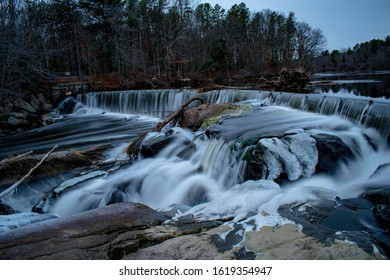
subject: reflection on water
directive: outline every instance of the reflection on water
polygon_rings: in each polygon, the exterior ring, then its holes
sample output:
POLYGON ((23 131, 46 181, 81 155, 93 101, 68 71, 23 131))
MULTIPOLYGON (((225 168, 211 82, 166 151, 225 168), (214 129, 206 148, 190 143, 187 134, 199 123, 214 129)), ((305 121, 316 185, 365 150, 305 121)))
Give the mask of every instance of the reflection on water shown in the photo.
POLYGON ((368 96, 377 98, 380 97, 390 98, 390 71, 376 71, 378 72, 366 73, 318 73, 312 75, 312 85, 308 90, 317 93, 352 93, 359 96, 368 96))

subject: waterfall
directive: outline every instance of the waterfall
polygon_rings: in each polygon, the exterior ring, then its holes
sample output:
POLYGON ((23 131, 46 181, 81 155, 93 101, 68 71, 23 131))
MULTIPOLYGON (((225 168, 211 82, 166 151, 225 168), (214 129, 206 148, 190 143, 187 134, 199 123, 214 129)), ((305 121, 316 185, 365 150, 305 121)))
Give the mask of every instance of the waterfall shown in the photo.
POLYGON ((321 94, 308 94, 268 92, 266 93, 257 95, 257 99, 261 101, 263 104, 285 106, 305 111, 328 115, 337 115, 350 120, 356 124, 366 129, 375 129, 382 137, 385 142, 390 142, 390 137, 389 133, 390 129, 390 101, 383 99, 376 99, 364 97, 331 95, 321 94))
POLYGON ((101 92, 95 93, 81 94, 77 96, 77 100, 89 108, 97 108, 117 113, 154 116, 159 117, 165 117, 175 110, 182 104, 191 98, 197 95, 202 95, 206 103, 233 103, 257 100, 264 105, 274 105, 290 107, 295 109, 327 115, 338 115, 350 120, 366 129, 375 129, 383 138, 385 142, 390 142, 390 137, 389 133, 390 127, 390 101, 383 99, 377 99, 345 95, 307 94, 262 91, 246 90, 216 90, 200 94, 195 90, 137 90, 133 91, 101 92))
POLYGON ((195 90, 137 90, 133 91, 126 91, 104 92, 81 94, 77 95, 77 100, 89 108, 96 108, 115 113, 152 116, 157 117, 165 117, 175 110, 186 101, 198 94, 195 90))
MULTIPOLYGON (((231 218, 231 223, 239 223, 245 232, 258 229, 265 225, 273 226, 293 222, 278 212, 281 207, 299 206, 300 211, 304 211, 306 206, 327 201, 337 202, 341 199, 359 199, 362 194, 387 189, 390 178, 389 125, 389 104, 388 100, 323 94, 297 94, 282 92, 231 89, 199 93, 194 90, 155 90, 102 92, 79 95, 65 106, 64 117, 58 119, 56 123, 40 129, 8 137, 2 143, 13 152, 52 146, 54 140, 58 145, 69 148, 106 143, 110 145, 104 156, 107 163, 129 158, 124 151, 130 141, 139 135, 150 131, 159 118, 164 118, 193 96, 202 95, 206 103, 242 103, 250 109, 243 115, 226 118, 210 126, 204 131, 193 132, 179 127, 165 127, 160 133, 154 132, 147 134, 145 141, 156 141, 156 150, 152 157, 139 158, 133 162, 123 163, 117 166, 102 165, 84 174, 67 174, 61 185, 50 181, 47 189, 42 187, 42 181, 37 181, 34 187, 34 200, 22 190, 12 198, 8 198, 3 201, 17 210, 28 211, 33 201, 52 190, 61 190, 60 194, 46 200, 44 209, 61 217, 71 215, 110 204, 128 201, 143 203, 153 208, 173 211, 177 216, 191 214, 200 219, 231 218), (71 186, 62 192, 64 186, 71 186)), ((373 225, 359 224, 359 230, 368 232, 373 225)))

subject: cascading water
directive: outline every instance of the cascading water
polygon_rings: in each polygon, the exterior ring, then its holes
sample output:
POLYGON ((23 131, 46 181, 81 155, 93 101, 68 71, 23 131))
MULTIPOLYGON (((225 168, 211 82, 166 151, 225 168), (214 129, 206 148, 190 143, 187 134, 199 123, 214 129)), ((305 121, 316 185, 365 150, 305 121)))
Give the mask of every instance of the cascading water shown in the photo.
MULTIPOLYGON (((113 203, 125 201, 141 202, 157 209, 181 209, 177 215, 192 214, 199 219, 233 217, 232 223, 240 223, 248 231, 259 229, 265 225, 280 225, 291 221, 277 212, 281 205, 302 205, 302 209, 309 205, 315 205, 325 200, 356 198, 366 192, 385 189, 390 179, 390 152, 388 148, 390 122, 389 101, 364 98, 351 98, 314 94, 310 95, 268 92, 230 90, 226 91, 214 91, 202 94, 206 103, 239 103, 247 107, 247 113, 238 117, 227 118, 209 127, 204 131, 193 132, 179 127, 168 128, 160 133, 149 133, 146 140, 151 141, 169 134, 173 139, 153 157, 140 159, 113 172, 100 173, 99 177, 79 182, 53 202, 49 211, 63 217, 113 203)), ((195 90, 165 91, 133 91, 92 93, 78 96, 75 115, 81 118, 90 116, 91 109, 100 109, 96 118, 101 120, 111 113, 162 117, 176 110, 182 103, 199 94, 195 90)), ((123 146, 114 145, 112 156, 124 157, 123 146)), ((131 130, 131 124, 125 128, 131 130)))
MULTIPOLYGON (((385 99, 376 99, 351 95, 306 94, 279 92, 240 90, 218 90, 201 94, 206 103, 232 103, 257 100, 260 104, 267 105, 273 105, 291 107, 299 110, 328 115, 338 115, 344 118, 347 118, 366 129, 373 128, 383 136, 384 141, 390 142, 390 102, 385 99)), ((88 108, 97 108, 111 112, 137 115, 137 114, 161 117, 166 115, 174 111, 183 103, 193 97, 198 95, 197 90, 148 90, 142 91, 102 92, 79 95, 77 99, 88 108)))

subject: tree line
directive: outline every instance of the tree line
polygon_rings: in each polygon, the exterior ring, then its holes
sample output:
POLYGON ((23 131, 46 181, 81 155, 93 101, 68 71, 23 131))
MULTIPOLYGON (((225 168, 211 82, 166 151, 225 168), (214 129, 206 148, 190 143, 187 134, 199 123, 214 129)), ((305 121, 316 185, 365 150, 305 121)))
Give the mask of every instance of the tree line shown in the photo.
POLYGON ((332 52, 326 51, 321 52, 320 56, 316 58, 313 64, 314 69, 321 72, 332 71, 344 71, 379 70, 389 70, 390 64, 390 36, 387 36, 384 40, 380 39, 376 39, 358 44, 351 48, 339 50, 333 50, 332 52))
POLYGON ((244 3, 233 5, 230 9, 226 10, 217 4, 213 6, 207 3, 198 4, 190 0, 0 0, 0 85, 2 91, 34 85, 37 80, 65 73, 82 77, 86 75, 97 75, 107 73, 119 73, 130 79, 142 74, 150 74, 158 78, 173 79, 179 77, 184 77, 190 73, 202 73, 229 77, 233 73, 243 70, 250 73, 257 73, 285 67, 298 67, 309 68, 314 58, 323 50, 325 39, 321 29, 313 28, 307 23, 298 21, 291 11, 287 16, 278 12, 267 10, 252 13, 244 3))

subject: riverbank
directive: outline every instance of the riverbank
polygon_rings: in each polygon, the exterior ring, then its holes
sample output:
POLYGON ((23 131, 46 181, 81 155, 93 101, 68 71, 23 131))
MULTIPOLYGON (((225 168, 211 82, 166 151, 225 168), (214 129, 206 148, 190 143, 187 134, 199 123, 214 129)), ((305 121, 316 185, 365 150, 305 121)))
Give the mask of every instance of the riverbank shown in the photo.
POLYGON ((239 259, 292 259, 305 260, 334 259, 363 260, 373 259, 382 260, 386 258, 378 253, 369 254, 360 249, 355 243, 337 240, 325 244, 302 233, 298 226, 294 224, 288 224, 277 227, 263 227, 259 231, 247 233, 242 244, 236 244, 242 238, 237 233, 237 229, 233 229, 226 225, 221 220, 205 221, 196 221, 190 216, 176 220, 172 220, 172 213, 154 211, 145 205, 130 203, 120 203, 93 210, 77 215, 60 219, 56 218, 30 226, 20 228, 9 233, 0 233, 0 259, 26 260, 31 259, 39 260, 100 259, 129 259, 142 260, 161 259, 176 260, 182 259, 189 260, 216 259, 220 260, 239 259))

